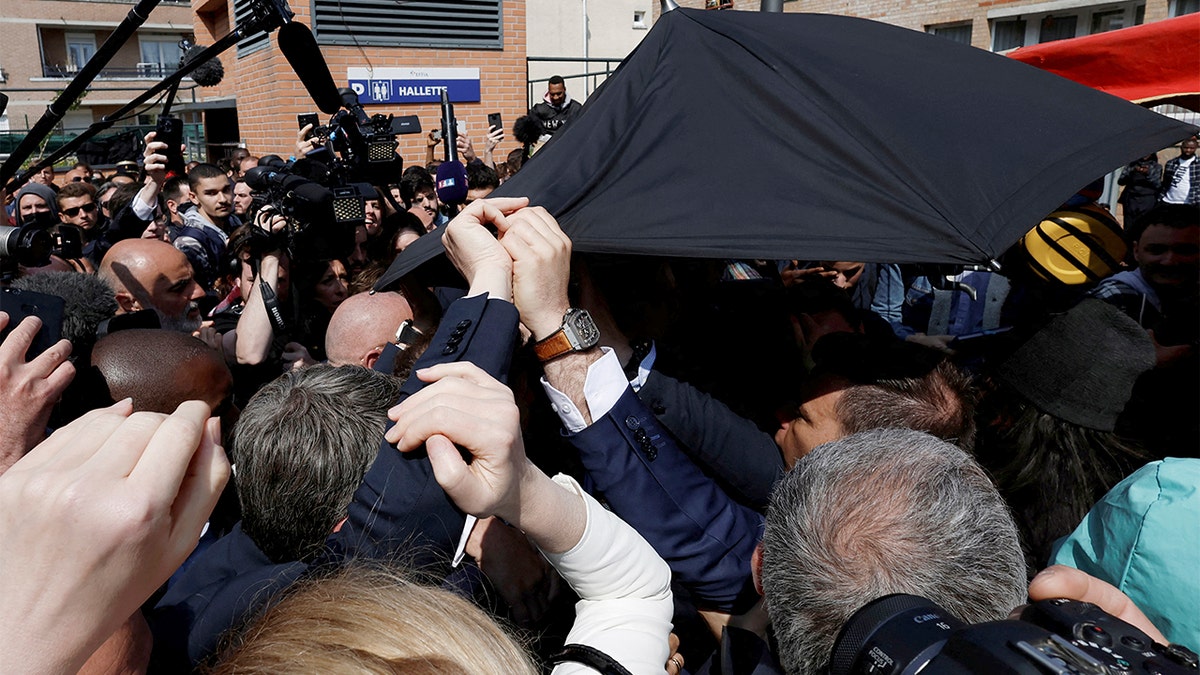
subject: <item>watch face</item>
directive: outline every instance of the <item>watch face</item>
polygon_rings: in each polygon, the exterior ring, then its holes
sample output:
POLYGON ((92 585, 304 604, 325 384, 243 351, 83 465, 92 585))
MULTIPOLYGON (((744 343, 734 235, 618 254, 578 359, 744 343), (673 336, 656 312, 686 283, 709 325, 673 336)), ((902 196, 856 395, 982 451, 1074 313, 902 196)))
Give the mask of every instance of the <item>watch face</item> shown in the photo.
POLYGON ((577 309, 570 309, 565 317, 564 326, 573 347, 576 351, 590 348, 596 345, 599 339, 599 331, 587 310, 577 309))

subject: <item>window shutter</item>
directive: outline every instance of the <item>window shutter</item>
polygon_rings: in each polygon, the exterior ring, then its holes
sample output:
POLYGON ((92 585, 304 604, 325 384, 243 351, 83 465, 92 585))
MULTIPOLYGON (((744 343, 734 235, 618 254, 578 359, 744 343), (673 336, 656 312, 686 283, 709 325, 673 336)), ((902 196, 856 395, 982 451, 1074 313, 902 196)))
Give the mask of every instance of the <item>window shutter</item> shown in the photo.
POLYGON ((484 49, 501 49, 503 45, 501 0, 420 1, 416 0, 313 0, 313 27, 318 43, 334 45, 357 45, 484 49))

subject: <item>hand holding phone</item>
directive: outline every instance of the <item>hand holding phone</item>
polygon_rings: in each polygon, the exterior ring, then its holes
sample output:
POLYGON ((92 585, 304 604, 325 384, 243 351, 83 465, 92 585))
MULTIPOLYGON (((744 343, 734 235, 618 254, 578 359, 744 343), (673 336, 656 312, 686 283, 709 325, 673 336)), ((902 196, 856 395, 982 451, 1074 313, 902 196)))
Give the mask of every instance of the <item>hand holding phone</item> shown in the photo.
POLYGON ((185 175, 185 166, 182 155, 183 135, 183 124, 181 119, 168 115, 163 115, 158 118, 155 133, 155 141, 167 145, 161 152, 166 159, 165 178, 170 179, 185 175))

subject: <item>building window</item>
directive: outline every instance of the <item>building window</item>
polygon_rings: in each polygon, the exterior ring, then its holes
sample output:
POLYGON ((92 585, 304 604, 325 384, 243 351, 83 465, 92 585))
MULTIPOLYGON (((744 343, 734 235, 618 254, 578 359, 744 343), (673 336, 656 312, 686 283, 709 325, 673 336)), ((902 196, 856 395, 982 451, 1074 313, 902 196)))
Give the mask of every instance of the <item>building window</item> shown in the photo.
POLYGON ((646 12, 642 10, 635 10, 633 14, 633 23, 632 27, 635 29, 645 29, 648 27, 645 21, 646 12))
POLYGON ((1076 37, 1076 31, 1078 20, 1077 15, 1065 15, 1061 16, 1046 16, 1041 23, 1038 43, 1043 43, 1076 37))
POLYGON ((178 68, 182 55, 182 51, 179 46, 179 40, 165 37, 140 37, 140 61, 138 65, 139 75, 143 77, 160 78, 178 68))
POLYGON ((993 22, 993 42, 992 47, 993 51, 1003 51, 1025 46, 1026 22, 1021 19, 1011 19, 1009 20, 1000 20, 993 22))
POLYGON ((1170 16, 1174 17, 1193 13, 1200 12, 1200 0, 1172 0, 1171 6, 1170 16))
POLYGON ((313 29, 319 43, 335 45, 432 47, 437 48, 503 48, 501 0, 451 0, 397 3, 393 0, 358 0, 351 2, 340 0, 313 0, 313 29))
POLYGON ((67 57, 67 68, 69 72, 76 72, 93 57, 96 49, 95 35, 90 33, 65 33, 65 38, 67 57))
POLYGON ((1091 27, 1089 34, 1093 34, 1111 31, 1125 27, 1125 22, 1126 12, 1120 9, 1105 11, 1098 11, 1092 14, 1091 27))
MULTIPOLYGON (((1093 8, 1084 8, 1071 12, 1058 11, 1053 13, 1023 13, 1018 15, 1020 8, 1002 8, 988 12, 993 34, 993 51, 1002 51, 1018 47, 1094 34, 1142 24, 1145 16, 1145 2, 1140 0, 1117 3, 1093 4, 1093 8)), ((1180 2, 1200 2, 1200 0, 1176 0, 1180 2)))
POLYGON ((972 30, 972 26, 971 22, 951 24, 927 27, 926 31, 931 34, 946 38, 959 43, 967 45, 971 45, 972 30))

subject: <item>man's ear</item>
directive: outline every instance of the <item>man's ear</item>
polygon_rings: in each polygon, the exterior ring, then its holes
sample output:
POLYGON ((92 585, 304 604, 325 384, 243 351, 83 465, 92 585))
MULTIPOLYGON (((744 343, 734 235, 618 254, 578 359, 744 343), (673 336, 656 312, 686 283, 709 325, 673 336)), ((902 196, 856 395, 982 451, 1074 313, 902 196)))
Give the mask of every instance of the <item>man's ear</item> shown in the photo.
POLYGON ((751 568, 753 582, 757 593, 761 596, 764 594, 762 583, 762 579, 763 545, 762 541, 759 541, 752 553, 751 568))
POLYGON ((132 294, 127 291, 119 291, 114 295, 121 313, 131 313, 143 309, 138 301, 134 298, 132 294))
POLYGON ((383 347, 374 347, 364 356, 363 363, 364 366, 369 369, 373 369, 383 350, 383 347))

